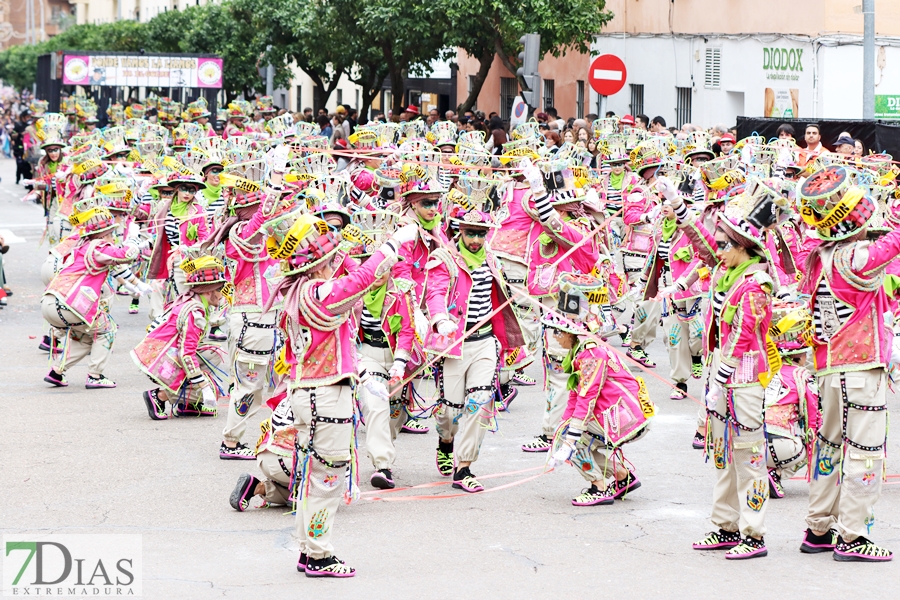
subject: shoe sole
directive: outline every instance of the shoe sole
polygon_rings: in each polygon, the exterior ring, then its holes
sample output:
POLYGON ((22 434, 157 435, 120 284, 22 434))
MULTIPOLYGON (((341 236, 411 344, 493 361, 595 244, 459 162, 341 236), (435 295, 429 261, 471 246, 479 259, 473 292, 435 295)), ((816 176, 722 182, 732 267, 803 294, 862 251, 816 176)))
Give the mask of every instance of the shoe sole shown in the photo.
POLYGON ((235 488, 230 497, 230 504, 232 508, 240 512, 244 512, 245 508, 241 508, 241 502, 246 498, 248 493, 253 490, 249 489, 257 484, 253 484, 254 476, 247 474, 242 474, 239 478, 235 488))
POLYGON ((813 554, 829 552, 834 552, 834 545, 829 545, 825 544, 819 545, 810 544, 806 542, 803 542, 800 547, 800 553, 813 554))
POLYGON ((220 452, 219 457, 222 460, 256 460, 257 456, 249 456, 232 454, 228 454, 220 452))
POLYGON ((742 560, 755 558, 767 556, 767 549, 764 548, 747 554, 735 555, 730 555, 726 554, 725 558, 731 560, 742 560))
POLYGON ((772 477, 768 476, 769 489, 770 493, 770 498, 780 499, 784 498, 784 491, 779 492, 776 486, 772 477))
POLYGON ((549 452, 550 447, 542 448, 527 448, 523 446, 522 449, 524 452, 537 453, 544 453, 549 452))
POLYGON ((532 386, 536 385, 537 381, 531 382, 524 382, 514 379, 511 381, 513 385, 520 386, 526 386, 524 387, 532 386))
POLYGON ((426 434, 430 432, 430 428, 426 428, 422 430, 416 429, 411 429, 404 426, 401 428, 401 432, 405 433, 414 434, 426 434))
POLYGON ((613 495, 613 499, 621 499, 627 494, 641 487, 642 483, 638 480, 634 480, 629 486, 627 486, 624 490, 613 495))
POLYGON ((44 381, 53 385, 56 387, 68 387, 69 383, 60 381, 50 378, 49 376, 45 376, 43 379, 44 381))
POLYGON ((479 485, 479 488, 467 488, 461 484, 454 482, 452 485, 453 488, 459 489, 465 492, 470 493, 476 493, 484 491, 484 487, 479 485))
POLYGON ((705 443, 698 443, 694 442, 693 444, 692 442, 692 448, 695 449, 701 450, 705 449, 705 443))
POLYGON ((669 399, 677 401, 682 400, 686 398, 686 395, 682 393, 678 393, 680 394, 670 394, 669 399))
POLYGON ((835 550, 833 553, 833 560, 841 562, 887 562, 892 560, 893 556, 883 557, 866 557, 854 554, 842 554, 835 550))
POLYGON ((395 489, 395 483, 391 480, 387 479, 384 475, 380 473, 375 473, 370 480, 372 486, 378 489, 395 489))
POLYGON ((611 499, 605 499, 589 502, 579 502, 572 500, 571 504, 574 506, 587 506, 606 505, 610 505, 614 504, 614 499, 610 498, 611 499))
POLYGON ((311 571, 307 569, 305 572, 306 577, 310 577, 313 578, 317 577, 344 578, 349 578, 355 576, 355 571, 350 573, 337 573, 325 571, 311 571))
POLYGON ((152 420, 165 420, 169 417, 166 415, 160 417, 155 411, 154 402, 150 396, 149 392, 143 392, 143 398, 147 407, 149 415, 152 420))
POLYGON ((692 544, 692 548, 695 550, 725 550, 733 548, 737 546, 740 542, 723 542, 723 543, 712 545, 704 545, 692 544))
POLYGON ((113 389, 117 387, 115 384, 111 385, 85 384, 85 388, 88 389, 113 389))

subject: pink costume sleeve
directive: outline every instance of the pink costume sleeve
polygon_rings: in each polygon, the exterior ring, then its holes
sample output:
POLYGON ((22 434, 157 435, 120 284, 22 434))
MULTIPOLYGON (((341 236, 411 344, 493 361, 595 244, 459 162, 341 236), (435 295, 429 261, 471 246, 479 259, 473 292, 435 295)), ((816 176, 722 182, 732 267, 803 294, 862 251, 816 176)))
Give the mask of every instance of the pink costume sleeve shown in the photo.
POLYGON ((626 225, 634 225, 642 222, 642 217, 647 213, 646 202, 643 201, 639 202, 630 202, 625 198, 625 194, 623 192, 623 220, 626 225))
POLYGON ((197 350, 200 338, 205 327, 201 328, 196 321, 205 321, 205 316, 199 316, 199 311, 193 309, 186 318, 184 328, 179 333, 178 351, 188 380, 202 374, 197 357, 197 350))
POLYGON ((707 230, 701 219, 697 218, 696 215, 692 215, 684 222, 679 221, 678 227, 683 229, 700 259, 710 267, 714 267, 718 265, 719 261, 715 253, 715 240, 714 235, 707 230))
POLYGON ((757 342, 761 332, 767 331, 771 317, 771 298, 754 279, 746 279, 740 291, 740 303, 731 323, 731 329, 727 340, 722 344, 721 353, 721 361, 729 366, 737 368, 740 364, 744 353, 754 350, 765 352, 765 347, 760 348, 757 342))
POLYGON ((90 259, 98 265, 104 265, 125 264, 130 263, 137 259, 139 253, 136 247, 128 246, 117 246, 110 244, 105 244, 93 248, 90 259))
POLYGON ((851 268, 855 273, 865 276, 873 276, 878 271, 883 269, 900 254, 900 230, 896 229, 865 247, 857 245, 854 252, 851 268))
MULTIPOLYGON (((371 286, 377 277, 383 274, 385 270, 389 270, 392 260, 380 249, 368 259, 361 267, 350 273, 330 282, 332 284, 328 294, 320 303, 334 315, 345 313, 351 311, 354 305, 371 286)), ((318 295, 318 290, 326 281, 314 287, 318 295)))

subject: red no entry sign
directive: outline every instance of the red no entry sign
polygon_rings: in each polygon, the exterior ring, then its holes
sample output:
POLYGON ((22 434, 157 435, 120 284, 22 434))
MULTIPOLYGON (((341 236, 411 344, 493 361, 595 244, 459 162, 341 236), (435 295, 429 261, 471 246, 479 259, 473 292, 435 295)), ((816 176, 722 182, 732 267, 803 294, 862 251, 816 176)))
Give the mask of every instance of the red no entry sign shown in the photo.
POLYGON ((609 96, 619 92, 625 85, 627 72, 624 62, 617 56, 610 54, 598 56, 592 63, 589 70, 589 81, 592 88, 600 95, 609 96))

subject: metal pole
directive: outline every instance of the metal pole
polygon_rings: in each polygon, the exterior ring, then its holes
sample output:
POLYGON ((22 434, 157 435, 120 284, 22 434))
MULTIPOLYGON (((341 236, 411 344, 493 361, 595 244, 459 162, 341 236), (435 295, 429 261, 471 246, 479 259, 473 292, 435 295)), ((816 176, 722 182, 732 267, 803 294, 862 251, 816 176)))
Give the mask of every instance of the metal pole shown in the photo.
POLYGON ((863 119, 874 119, 875 111, 874 83, 875 73, 875 11, 874 0, 862 0, 862 5, 864 20, 863 92, 863 119))
MULTIPOLYGON (((266 96, 273 96, 273 90, 274 68, 269 62, 266 68, 266 96)), ((267 46, 267 52, 271 51, 271 46, 267 46)))

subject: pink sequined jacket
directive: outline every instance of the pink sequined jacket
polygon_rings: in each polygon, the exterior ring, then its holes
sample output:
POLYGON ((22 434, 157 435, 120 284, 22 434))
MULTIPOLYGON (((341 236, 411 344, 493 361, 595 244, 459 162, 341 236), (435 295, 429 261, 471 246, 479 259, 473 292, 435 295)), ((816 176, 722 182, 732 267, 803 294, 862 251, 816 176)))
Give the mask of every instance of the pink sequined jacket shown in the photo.
MULTIPOLYGON (((444 349, 434 328, 439 320, 450 318, 458 326, 450 341, 451 345, 465 336, 468 312, 468 300, 472 285, 472 278, 465 260, 451 246, 434 251, 427 265, 426 303, 429 312, 431 329, 426 337, 425 346, 431 351, 457 358, 462 357, 463 343, 444 349)), ((489 321, 502 349, 509 352, 525 344, 521 328, 512 306, 509 302, 499 260, 489 250, 485 257, 493 277, 491 297, 493 313, 489 321)))
POLYGON ((642 197, 640 201, 630 201, 626 196, 623 200, 623 221, 626 226, 626 233, 623 242, 623 250, 630 253, 645 255, 649 254, 655 250, 654 230, 658 228, 659 224, 647 223, 643 220, 644 216, 649 214, 655 207, 657 203, 653 198, 646 198, 642 197))
POLYGON ((705 315, 705 339, 704 348, 706 356, 717 349, 721 349, 721 363, 735 369, 726 382, 729 387, 752 385, 760 385, 759 376, 768 372, 769 363, 766 351, 766 337, 772 317, 772 291, 775 286, 763 263, 751 265, 726 293, 721 314, 715 315, 712 309, 712 297, 718 281, 725 275, 726 269, 719 263, 714 251, 714 237, 694 214, 686 221, 679 224, 691 241, 701 260, 714 269, 710 287, 710 308, 705 315))
POLYGON ((84 320, 87 325, 93 323, 99 311, 102 288, 112 267, 133 262, 139 255, 137 248, 132 246, 116 246, 104 240, 90 240, 83 242, 73 250, 69 256, 71 261, 56 275, 49 285, 45 293, 56 297, 64 306, 84 320))
POLYGON ((892 312, 889 298, 883 287, 885 269, 900 253, 900 230, 895 230, 875 241, 840 243, 835 247, 822 250, 801 284, 801 290, 810 295, 810 307, 814 311, 820 282, 824 277, 835 299, 854 309, 851 315, 838 327, 828 341, 813 334, 816 375, 820 376, 832 373, 886 368, 890 362, 893 336, 891 323, 886 323, 885 315, 892 312))
POLYGON ((280 326, 287 336, 285 347, 285 361, 289 368, 289 387, 293 389, 334 385, 346 379, 357 380, 356 331, 350 314, 356 304, 369 289, 376 279, 389 271, 395 260, 393 253, 379 250, 357 269, 346 275, 329 280, 308 280, 298 286, 296 298, 286 297, 284 308, 279 321, 280 326), (323 300, 318 299, 318 288, 327 284, 331 289, 323 300))
MULTIPOLYGON (((179 259, 180 255, 178 248, 172 248, 164 230, 165 220, 170 208, 170 202, 164 202, 159 208, 154 218, 151 231, 157 235, 151 256, 147 279, 168 279, 175 260, 179 259)), ((211 233, 208 228, 205 209, 195 201, 190 204, 188 216, 179 222, 180 239, 183 245, 192 246, 207 239, 211 233), (188 240, 188 228, 192 225, 197 226, 197 240, 188 240)))
POLYGON ((198 343, 205 333, 207 322, 206 309, 198 296, 191 294, 181 296, 159 317, 145 337, 131 352, 131 357, 140 370, 171 394, 178 395, 185 382, 202 376, 197 355, 198 343))
POLYGON ((488 233, 487 243, 496 256, 527 265, 529 269, 527 285, 529 293, 534 296, 544 296, 555 292, 560 273, 591 273, 599 259, 599 250, 594 239, 589 239, 580 245, 564 259, 560 260, 570 249, 592 235, 588 227, 576 221, 563 221, 557 214, 546 222, 540 222, 530 187, 526 184, 518 184, 507 188, 504 203, 496 216, 502 227, 488 233), (540 234, 547 234, 550 239, 549 243, 541 243, 540 234))
POLYGON ((230 260, 232 268, 230 273, 234 287, 234 297, 231 309, 236 312, 259 313, 268 300, 271 293, 269 283, 265 276, 266 270, 273 265, 277 265, 278 261, 268 256, 264 240, 258 239, 254 242, 260 227, 265 221, 265 217, 259 209, 249 221, 237 223, 230 231, 225 243, 225 254, 230 260))
MULTIPOLYGON (((702 281, 697 275, 697 271, 702 265, 698 254, 694 249, 688 236, 681 230, 677 230, 669 240, 670 245, 668 265, 671 271, 672 279, 679 288, 673 295, 674 300, 693 299, 703 294, 702 281)), ((651 299, 656 296, 660 288, 659 281, 665 263, 657 251, 646 275, 647 283, 644 289, 644 299, 651 299)), ((657 249, 662 237, 661 227, 655 235, 653 247, 657 249)))
POLYGON ((649 424, 649 418, 653 413, 653 408, 646 394, 641 394, 641 382, 630 372, 617 353, 605 344, 599 345, 592 341, 587 341, 578 346, 573 362, 573 371, 578 380, 574 389, 570 390, 567 405, 563 414, 563 422, 568 421, 571 426, 583 431, 592 423, 606 433, 606 442, 616 445, 623 443, 636 436, 649 424))

